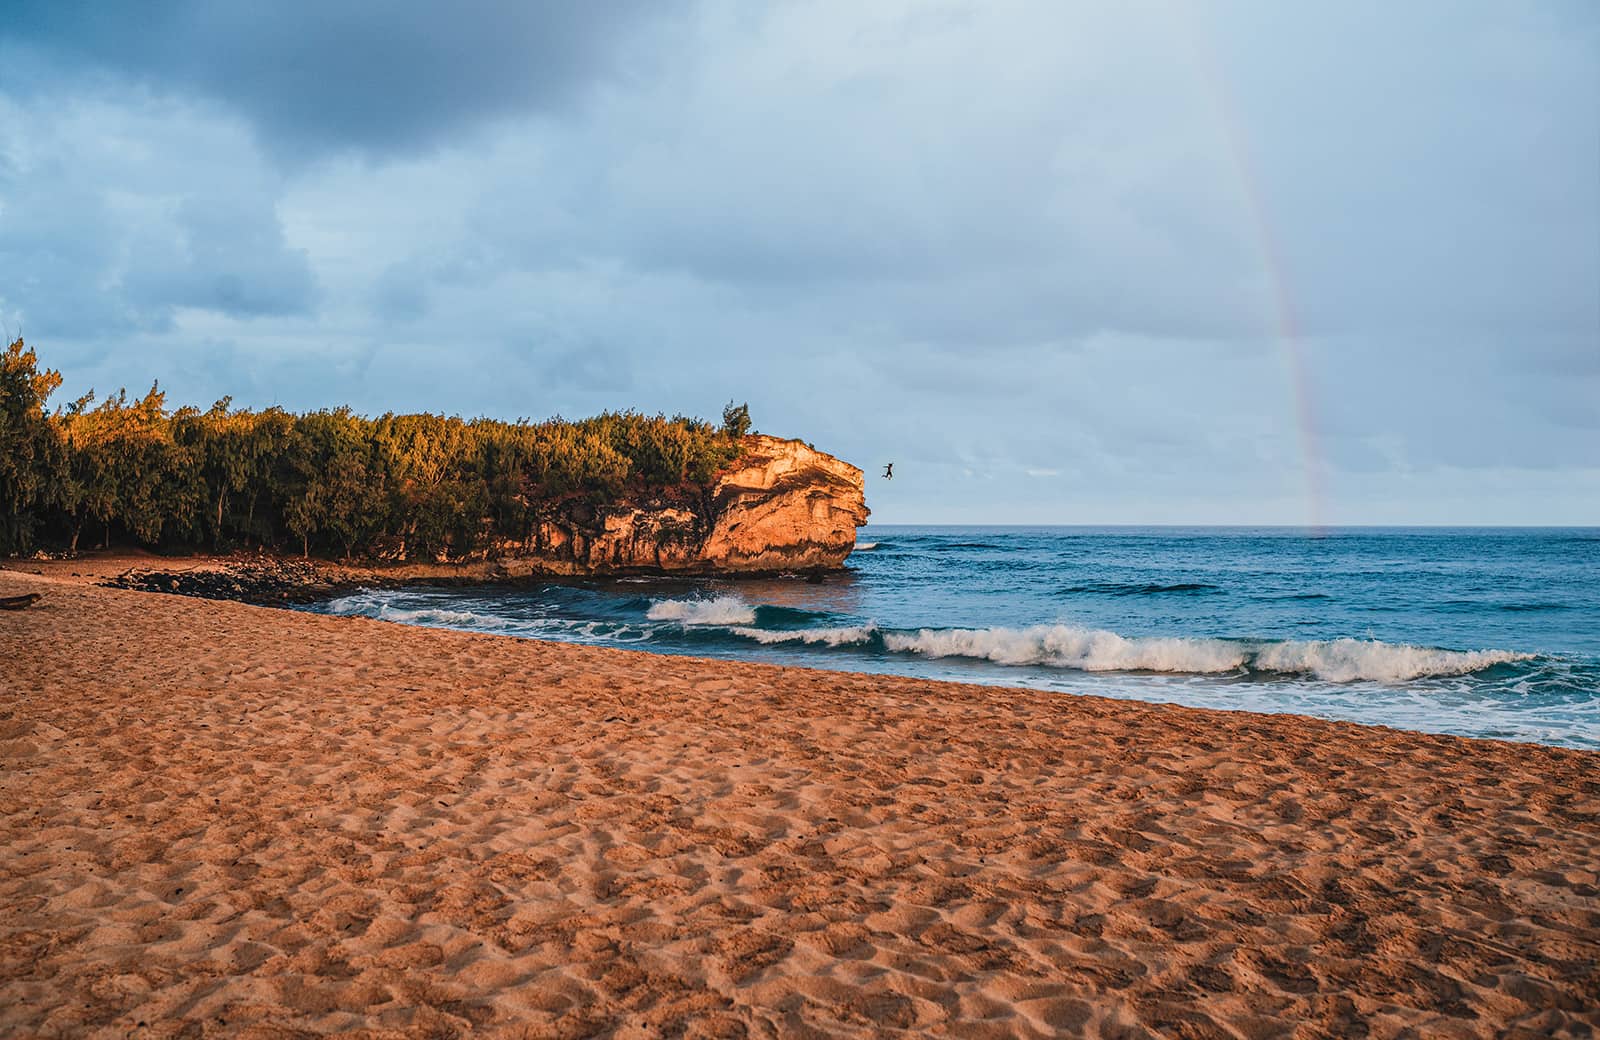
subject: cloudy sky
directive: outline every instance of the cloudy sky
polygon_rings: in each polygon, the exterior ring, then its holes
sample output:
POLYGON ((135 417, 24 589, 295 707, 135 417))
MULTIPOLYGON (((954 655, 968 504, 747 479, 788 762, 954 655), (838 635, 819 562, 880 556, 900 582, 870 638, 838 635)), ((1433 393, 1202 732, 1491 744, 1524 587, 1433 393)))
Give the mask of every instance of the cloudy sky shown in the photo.
POLYGON ((829 3, 383 4, 129 3, 10 0, 0 34, 0 319, 66 375, 65 395, 161 382, 172 402, 427 410, 516 418, 628 408, 715 416, 728 399, 748 400, 760 430, 805 438, 872 471, 868 498, 881 522, 1600 523, 1600 7, 1588 2, 1238 3, 829 3))

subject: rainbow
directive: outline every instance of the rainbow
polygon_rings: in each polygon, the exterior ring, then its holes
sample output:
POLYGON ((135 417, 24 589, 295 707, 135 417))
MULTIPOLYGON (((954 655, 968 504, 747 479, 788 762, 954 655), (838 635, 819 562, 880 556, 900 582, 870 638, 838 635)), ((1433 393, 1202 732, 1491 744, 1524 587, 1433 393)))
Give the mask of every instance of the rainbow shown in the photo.
MULTIPOLYGON (((1305 527, 1316 536, 1325 534, 1325 485, 1323 460, 1309 372, 1287 266, 1283 260, 1265 194, 1259 189, 1246 131, 1237 113, 1223 68, 1204 28, 1191 21, 1190 41, 1198 74, 1224 141, 1243 207, 1249 215, 1252 235, 1270 291, 1272 334, 1280 353, 1296 420, 1305 496, 1305 527)), ((1188 20, 1176 9, 1174 22, 1188 20)))

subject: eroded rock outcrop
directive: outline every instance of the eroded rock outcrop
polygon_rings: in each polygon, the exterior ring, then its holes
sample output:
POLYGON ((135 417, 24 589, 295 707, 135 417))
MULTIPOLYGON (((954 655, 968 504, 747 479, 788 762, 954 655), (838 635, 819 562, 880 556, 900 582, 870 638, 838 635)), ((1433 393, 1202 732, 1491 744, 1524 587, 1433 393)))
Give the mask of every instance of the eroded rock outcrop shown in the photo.
POLYGON ((854 548, 857 528, 868 520, 862 470, 798 441, 759 436, 740 469, 721 478, 713 495, 714 523, 700 556, 712 569, 733 571, 838 567, 854 548))
POLYGON ((856 529, 867 520, 862 470, 799 441, 752 435, 738 467, 723 474, 700 501, 637 503, 602 508, 589 515, 545 520, 526 543, 503 543, 496 548, 494 563, 505 576, 525 574, 603 574, 636 572, 747 573, 832 569, 841 565, 854 547, 856 529))

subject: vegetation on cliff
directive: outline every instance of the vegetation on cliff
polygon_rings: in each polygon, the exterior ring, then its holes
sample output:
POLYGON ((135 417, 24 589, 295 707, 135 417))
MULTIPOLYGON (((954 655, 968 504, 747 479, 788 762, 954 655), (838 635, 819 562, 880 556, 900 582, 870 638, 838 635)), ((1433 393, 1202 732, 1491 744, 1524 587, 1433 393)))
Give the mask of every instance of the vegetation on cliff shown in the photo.
POLYGON ((17 339, 0 356, 0 554, 125 539, 164 549, 267 547, 330 555, 374 553, 397 559, 459 558, 502 541, 524 541, 542 520, 583 514, 617 502, 668 501, 698 509, 718 473, 741 458, 749 410, 729 404, 721 428, 697 419, 612 412, 581 421, 511 422, 420 414, 366 418, 343 408, 296 414, 277 408, 235 410, 226 397, 205 411, 190 407, 169 411, 158 387, 136 400, 121 392, 96 404, 92 393, 52 411, 47 404, 62 380, 17 339))

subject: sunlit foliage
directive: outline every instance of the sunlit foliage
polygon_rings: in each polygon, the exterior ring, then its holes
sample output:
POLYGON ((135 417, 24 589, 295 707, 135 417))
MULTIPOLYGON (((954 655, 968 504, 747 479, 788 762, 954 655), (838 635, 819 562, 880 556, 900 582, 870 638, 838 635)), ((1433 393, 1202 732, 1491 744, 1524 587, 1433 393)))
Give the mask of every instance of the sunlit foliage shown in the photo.
POLYGON ((128 541, 174 550, 266 547, 333 556, 375 554, 402 559, 459 558, 506 541, 526 542, 543 520, 588 515, 609 504, 647 500, 703 509, 714 477, 741 456, 749 409, 730 405, 720 429, 701 420, 620 412, 578 421, 508 422, 420 414, 367 418, 341 408, 296 415, 279 409, 234 409, 228 397, 204 411, 189 406, 170 412, 158 386, 137 400, 122 391, 97 403, 92 393, 51 412, 47 402, 62 381, 18 339, 0 355, 0 553, 128 541))

